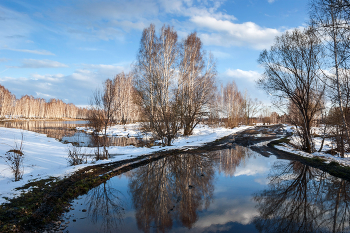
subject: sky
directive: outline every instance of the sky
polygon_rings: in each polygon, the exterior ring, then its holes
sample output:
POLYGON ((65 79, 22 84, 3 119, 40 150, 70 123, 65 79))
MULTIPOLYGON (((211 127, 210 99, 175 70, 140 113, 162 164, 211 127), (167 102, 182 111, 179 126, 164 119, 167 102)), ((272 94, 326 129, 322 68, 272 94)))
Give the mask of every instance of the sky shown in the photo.
POLYGON ((234 80, 240 91, 248 93, 252 98, 257 98, 268 105, 270 101, 269 97, 263 90, 257 89, 256 82, 264 71, 257 61, 260 53, 265 49, 269 49, 275 38, 287 30, 304 27, 308 20, 308 0, 217 0, 80 0, 0 0, 0 83, 18 98, 26 94, 45 99, 57 98, 79 106, 87 106, 95 89, 101 87, 106 78, 112 78, 121 71, 127 72, 131 70, 139 49, 142 30, 153 23, 158 33, 163 24, 173 26, 181 40, 192 32, 197 32, 203 43, 205 50, 212 53, 216 59, 218 86, 234 80))

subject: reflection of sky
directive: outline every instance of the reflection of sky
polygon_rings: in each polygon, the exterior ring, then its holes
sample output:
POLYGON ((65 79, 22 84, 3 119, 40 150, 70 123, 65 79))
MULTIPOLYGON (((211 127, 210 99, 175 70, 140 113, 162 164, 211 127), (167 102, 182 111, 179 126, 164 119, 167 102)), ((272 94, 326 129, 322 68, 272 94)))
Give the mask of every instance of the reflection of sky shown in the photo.
POLYGON ((236 233, 240 229, 244 232, 256 232, 255 227, 249 224, 258 213, 255 207, 256 203, 252 199, 253 194, 265 188, 268 180, 266 178, 272 165, 276 159, 274 156, 267 158, 259 155, 254 152, 257 156, 252 156, 246 159, 244 163, 237 167, 234 177, 225 177, 223 174, 219 176, 215 185, 214 200, 205 213, 201 214, 199 219, 195 224, 195 228, 200 228, 203 230, 207 228, 214 232, 223 232, 228 231, 234 227, 236 233))
POLYGON ((245 163, 242 165, 236 168, 236 172, 235 172, 234 176, 238 176, 247 175, 247 176, 262 175, 268 173, 272 164, 273 164, 276 159, 273 155, 269 158, 265 158, 267 157, 260 156, 255 152, 250 152, 259 156, 252 156, 246 159, 245 163))
MULTIPOLYGON (((194 224, 191 230, 184 227, 174 218, 171 232, 258 232, 251 223, 254 217, 258 215, 256 208, 256 203, 252 200, 252 195, 266 188, 266 178, 269 172, 270 167, 277 159, 273 156, 267 158, 257 154, 246 159, 244 163, 237 167, 234 176, 226 176, 222 173, 216 172, 216 177, 214 180, 214 195, 213 200, 208 209, 202 211, 198 213, 198 220, 194 224)), ((126 202, 125 213, 123 222, 118 230, 122 232, 138 232, 135 216, 135 211, 131 202, 131 195, 128 189, 128 176, 124 176, 115 177, 110 180, 112 187, 124 194, 126 202)), ((69 226, 66 230, 70 232, 99 232, 99 226, 92 224, 86 213, 80 212, 83 208, 88 209, 80 205, 84 200, 78 200, 79 204, 72 206, 76 210, 68 212, 68 216, 74 214, 74 218, 78 218, 77 222, 73 222, 71 217, 69 226), (82 217, 88 217, 84 219, 79 219, 82 217)), ((151 232, 156 229, 150 228, 151 232)))

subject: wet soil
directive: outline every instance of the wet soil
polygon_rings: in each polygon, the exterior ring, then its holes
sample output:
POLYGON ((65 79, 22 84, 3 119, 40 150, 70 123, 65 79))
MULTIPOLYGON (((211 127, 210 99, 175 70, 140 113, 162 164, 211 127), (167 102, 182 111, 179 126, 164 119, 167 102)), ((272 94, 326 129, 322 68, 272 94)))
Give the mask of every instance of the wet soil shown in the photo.
POLYGON ((59 218, 63 212, 68 211, 70 207, 70 201, 79 196, 85 194, 91 189, 99 185, 109 179, 115 176, 168 156, 184 153, 202 153, 235 147, 237 145, 248 146, 253 150, 267 157, 273 154, 281 159, 296 160, 311 166, 316 167, 333 175, 350 181, 350 169, 342 167, 334 163, 326 164, 320 159, 309 159, 298 156, 275 149, 274 145, 282 142, 287 135, 283 130, 282 125, 276 125, 272 126, 259 126, 215 141, 198 148, 188 148, 180 150, 163 151, 148 155, 138 157, 138 158, 87 167, 76 172, 72 175, 63 179, 52 178, 36 181, 29 183, 20 189, 27 190, 30 188, 31 191, 27 192, 16 198, 9 200, 9 203, 3 204, 0 208, 0 232, 43 232, 49 229, 58 232, 64 230, 62 227, 62 222, 59 218))

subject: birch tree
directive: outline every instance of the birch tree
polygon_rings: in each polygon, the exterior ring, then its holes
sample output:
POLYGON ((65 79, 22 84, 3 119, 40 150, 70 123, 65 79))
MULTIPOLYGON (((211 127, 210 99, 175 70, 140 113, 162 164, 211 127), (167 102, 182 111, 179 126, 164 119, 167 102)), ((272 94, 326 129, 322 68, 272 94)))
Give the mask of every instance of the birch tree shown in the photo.
POLYGON ((138 103, 142 109, 146 126, 158 137, 162 140, 164 144, 171 145, 172 140, 176 137, 180 126, 178 118, 178 102, 176 94, 175 75, 177 59, 179 52, 177 40, 177 34, 175 30, 169 26, 163 26, 159 38, 155 33, 154 24, 148 28, 144 29, 141 41, 141 45, 135 68, 136 75, 134 85, 138 98, 138 103))
POLYGON ((144 30, 141 40, 140 47, 134 72, 135 76, 134 86, 137 94, 137 102, 143 111, 144 120, 152 131, 167 144, 170 145, 172 140, 176 137, 180 128, 184 129, 184 135, 190 135, 195 127, 204 117, 209 115, 209 102, 214 99, 216 87, 215 88, 216 67, 213 56, 206 57, 200 39, 195 33, 191 33, 182 43, 178 42, 176 31, 169 26, 163 26, 158 37, 156 34, 154 24, 144 30))
POLYGON ((238 90, 236 85, 234 81, 233 81, 229 83, 228 83, 224 86, 221 87, 221 91, 222 99, 221 103, 223 114, 223 116, 227 119, 226 124, 226 126, 231 128, 236 127, 238 126, 242 119, 244 115, 244 111, 243 106, 244 101, 242 96, 240 92, 238 90))
POLYGON ((114 97, 116 111, 115 114, 115 119, 117 123, 125 124, 129 121, 138 119, 138 113, 137 115, 138 110, 136 105, 134 104, 133 99, 134 90, 132 85, 133 79, 133 73, 127 73, 121 72, 115 76, 113 81, 115 90, 115 99, 114 97))
POLYGON ((259 111, 261 109, 262 103, 262 102, 257 99, 258 98, 253 99, 249 96, 247 92, 245 92, 242 105, 244 112, 245 124, 248 125, 252 123, 251 120, 251 118, 255 116, 259 111))
POLYGON ((210 100, 214 98, 216 87, 215 88, 216 66, 213 58, 210 54, 208 58, 205 57, 205 52, 202 48, 202 44, 200 39, 196 33, 191 33, 184 41, 182 44, 181 62, 179 68, 179 96, 181 107, 181 114, 182 126, 184 130, 184 135, 191 135, 194 128, 201 120, 203 116, 207 116, 208 114, 210 100))

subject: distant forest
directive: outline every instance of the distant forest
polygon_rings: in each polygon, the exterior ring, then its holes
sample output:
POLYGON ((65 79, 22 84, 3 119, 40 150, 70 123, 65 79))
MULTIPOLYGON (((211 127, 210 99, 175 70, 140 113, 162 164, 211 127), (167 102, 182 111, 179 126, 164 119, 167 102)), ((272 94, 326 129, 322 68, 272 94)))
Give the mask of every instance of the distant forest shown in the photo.
POLYGON ((31 118, 48 119, 69 118, 80 119, 84 119, 88 118, 88 114, 89 110, 86 108, 80 108, 71 103, 68 104, 58 99, 51 99, 47 102, 45 99, 39 98, 35 98, 32 96, 27 95, 23 96, 19 99, 7 89, 4 86, 0 85, 0 118, 31 118))

